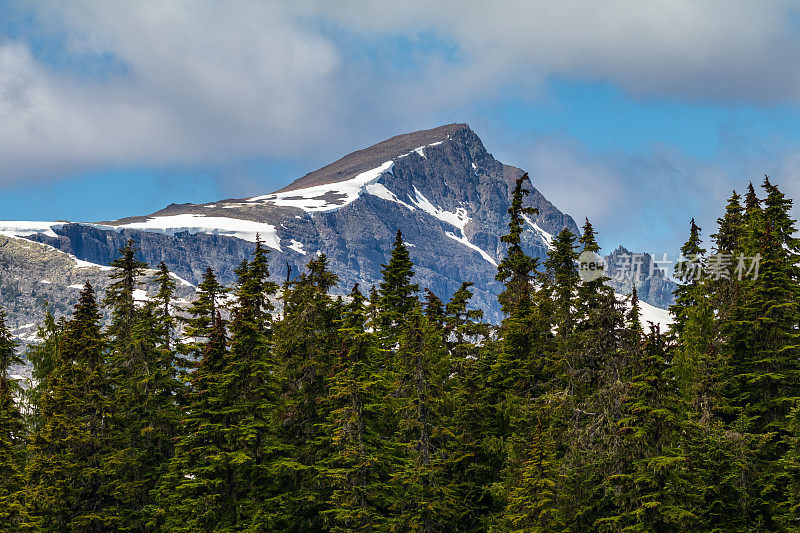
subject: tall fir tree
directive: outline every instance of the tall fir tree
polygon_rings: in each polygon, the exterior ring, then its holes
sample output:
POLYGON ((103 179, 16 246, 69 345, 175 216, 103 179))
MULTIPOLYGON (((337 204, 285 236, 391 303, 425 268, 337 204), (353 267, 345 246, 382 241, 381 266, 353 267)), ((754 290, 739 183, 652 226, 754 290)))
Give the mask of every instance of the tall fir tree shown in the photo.
POLYGON ((0 480, 0 531, 17 531, 25 521, 25 513, 23 493, 26 456, 25 443, 25 428, 19 406, 21 389, 10 373, 12 366, 22 365, 23 361, 17 354, 18 343, 12 336, 6 324, 4 311, 0 309, 0 470, 3 474, 0 480))
POLYGON ((283 292, 284 319, 275 328, 275 355, 282 383, 282 400, 280 408, 280 441, 293 446, 292 461, 284 466, 290 478, 284 486, 283 497, 283 513, 288 530, 317 530, 323 528, 324 519, 331 507, 332 487, 318 481, 324 478, 324 464, 331 451, 328 435, 324 430, 326 421, 330 419, 329 384, 328 373, 341 346, 339 327, 342 314, 341 304, 328 294, 338 279, 329 269, 327 259, 323 254, 308 263, 306 269, 283 292))
POLYGON ((418 302, 408 314, 397 354, 399 410, 397 440, 404 448, 405 452, 395 477, 405 493, 403 499, 395 503, 396 514, 393 518, 392 528, 429 533, 446 530, 455 508, 452 489, 445 475, 449 458, 445 452, 452 434, 443 415, 444 403, 444 382, 449 366, 443 339, 435 321, 428 319, 423 313, 418 302))
POLYGON ((402 233, 398 229, 389 260, 386 265, 382 265, 382 277, 379 287, 379 324, 383 335, 388 346, 394 346, 398 341, 406 317, 417 301, 416 295, 419 291, 419 285, 411 283, 414 273, 409 251, 403 240, 402 233))
POLYGON ((726 206, 726 210, 723 216, 717 219, 718 228, 717 233, 712 235, 715 244, 715 248, 718 253, 725 253, 732 254, 740 249, 740 243, 742 236, 743 214, 743 209, 741 203, 741 197, 734 189, 726 206))
POLYGON ((554 317, 557 336, 561 339, 566 339, 572 335, 576 326, 577 319, 575 310, 576 297, 580 279, 577 266, 578 253, 576 249, 576 237, 569 229, 565 228, 552 240, 552 246, 545 264, 549 295, 554 307, 554 317))
POLYGON ((494 490, 503 462, 503 450, 496 435, 492 431, 495 412, 487 392, 486 377, 490 371, 492 349, 488 345, 493 329, 483 321, 483 311, 470 308, 472 282, 464 282, 445 306, 445 319, 444 334, 449 356, 449 379, 446 386, 445 416, 452 435, 445 452, 448 456, 446 477, 452 489, 454 501, 459 502, 451 521, 454 530, 471 531, 488 528, 494 517, 500 510, 500 504, 494 490))
POLYGON ((321 464, 323 482, 331 485, 330 508, 323 512, 327 530, 335 532, 388 530, 392 505, 402 497, 401 489, 391 479, 401 451, 397 442, 392 439, 393 425, 392 378, 391 371, 381 365, 379 342, 375 333, 367 329, 365 299, 356 284, 350 293, 351 302, 347 304, 340 329, 342 345, 330 373, 327 416, 323 428, 331 451, 321 464))
POLYGON ((114 495, 114 487, 109 485, 104 462, 109 452, 108 420, 110 391, 105 354, 105 343, 101 332, 100 315, 92 286, 87 282, 79 297, 72 318, 66 324, 58 355, 58 360, 41 401, 39 412, 40 425, 32 436, 27 473, 27 502, 32 525, 44 531, 82 530, 93 531, 114 529, 122 525, 116 512, 117 501, 114 495))
POLYGON ((688 527, 696 521, 693 511, 694 489, 689 482, 688 463, 683 439, 685 423, 683 409, 676 385, 669 368, 669 343, 656 325, 642 346, 640 359, 634 362, 625 400, 624 414, 620 422, 622 438, 620 453, 627 467, 619 474, 609 477, 607 482, 613 487, 617 502, 616 512, 598 518, 595 524, 596 528, 629 531, 678 531, 688 527))
POLYGON ((276 363, 271 345, 273 298, 277 289, 276 283, 269 281, 268 251, 257 235, 255 249, 249 262, 244 262, 239 270, 231 323, 230 352, 221 376, 217 401, 225 408, 225 447, 219 451, 234 468, 234 473, 228 482, 227 492, 238 506, 233 527, 250 530, 275 530, 285 526, 281 518, 281 491, 286 480, 281 471, 290 458, 291 447, 280 441, 277 428, 279 424, 278 412, 281 392, 276 363))
POLYGON ((524 188, 524 184, 528 177, 527 173, 517 179, 511 197, 510 207, 507 212, 510 216, 508 226, 508 233, 502 236, 500 240, 507 245, 508 249, 506 254, 499 264, 496 280, 504 284, 504 289, 498 297, 503 313, 507 316, 513 315, 515 309, 521 306, 527 308, 531 300, 532 281, 538 266, 538 259, 532 257, 525 253, 522 247, 522 236, 525 226, 525 216, 536 214, 536 209, 524 205, 524 197, 530 194, 529 190, 524 188))
POLYGON ((120 257, 112 262, 111 283, 106 292, 105 304, 110 310, 111 319, 108 330, 110 352, 108 357, 111 411, 109 418, 109 434, 111 450, 105 460, 107 474, 113 479, 114 493, 118 501, 117 512, 124 529, 141 530, 148 519, 144 509, 151 504, 151 495, 172 454, 172 438, 176 435, 179 413, 172 394, 178 389, 174 371, 174 361, 163 348, 163 326, 157 317, 154 303, 137 302, 136 294, 147 265, 136 258, 138 250, 130 239, 120 251, 120 257))
POLYGON ((497 396, 494 401, 502 404, 509 395, 534 395, 539 392, 537 388, 548 379, 547 358, 542 356, 543 338, 549 329, 534 308, 533 299, 533 281, 538 272, 538 259, 530 256, 523 251, 521 238, 525 222, 525 216, 536 211, 523 205, 524 197, 530 192, 522 186, 527 179, 527 173, 516 180, 508 212, 510 216, 507 233, 500 240, 508 245, 508 252, 498 265, 497 281, 503 283, 503 290, 498 297, 504 316, 499 333, 498 352, 489 378, 497 396))
POLYGON ((48 310, 45 315, 43 324, 39 326, 36 336, 39 341, 29 345, 25 352, 25 358, 33 367, 31 371, 32 381, 31 385, 24 393, 26 408, 26 423, 30 432, 34 431, 41 425, 40 410, 43 403, 43 398, 49 389, 49 382, 59 363, 59 355, 66 321, 62 318, 57 320, 48 310))
POLYGON ((211 531, 215 526, 230 527, 237 515, 237 504, 228 489, 235 469, 224 452, 227 442, 225 431, 227 419, 227 406, 220 399, 221 382, 223 378, 228 351, 227 324, 221 314, 222 304, 221 299, 227 291, 218 281, 210 267, 205 273, 196 297, 189 309, 189 317, 185 319, 185 334, 190 341, 182 348, 192 359, 194 368, 189 376, 185 394, 186 407, 175 442, 174 453, 154 492, 157 501, 149 514, 149 527, 179 531, 211 531))

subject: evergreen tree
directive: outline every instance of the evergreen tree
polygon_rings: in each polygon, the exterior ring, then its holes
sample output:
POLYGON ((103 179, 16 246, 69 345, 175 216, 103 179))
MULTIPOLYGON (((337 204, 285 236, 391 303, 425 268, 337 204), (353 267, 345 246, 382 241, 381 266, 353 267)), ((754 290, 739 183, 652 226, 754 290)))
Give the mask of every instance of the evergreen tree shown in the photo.
MULTIPOLYGON (((683 282, 675 290, 675 304, 669 309, 676 320, 672 326, 677 342, 675 353, 675 370, 684 397, 692 408, 692 414, 702 425, 709 425, 712 416, 720 416, 727 408, 721 390, 721 382, 726 371, 726 362, 715 341, 718 327, 715 323, 715 316, 722 317, 714 311, 714 295, 722 285, 703 271, 707 261, 702 257, 705 252, 700 237, 701 230, 692 218, 689 238, 680 250, 684 259, 676 266, 676 276, 683 282)), ((723 230, 730 236, 737 228, 729 228, 723 230)), ((735 219, 735 208, 731 208, 733 213, 735 219)))
POLYGON ((404 320, 415 304, 419 286, 411 283, 413 276, 413 266, 408 249, 403 241, 402 234, 398 229, 389 260, 386 265, 382 265, 382 279, 379 286, 379 324, 386 341, 390 346, 398 341, 404 320))
POLYGON ((256 245, 251 261, 243 263, 238 273, 236 301, 232 311, 230 350, 220 381, 218 402, 225 407, 225 447, 219 452, 233 467, 233 474, 227 482, 227 492, 237 505, 235 527, 252 530, 274 530, 286 526, 281 523, 282 489, 286 480, 282 473, 283 467, 290 458, 290 447, 280 441, 277 428, 279 423, 278 412, 281 392, 276 363, 271 346, 273 305, 270 299, 276 294, 277 286, 269 280, 268 251, 257 236, 256 245))
MULTIPOLYGON (((601 273, 596 279, 584 279, 572 290, 574 294, 572 308, 564 310, 573 314, 574 329, 569 338, 559 337, 557 376, 552 386, 547 405, 535 404, 535 415, 544 408, 550 422, 549 439, 562 443, 558 450, 558 476, 551 474, 540 479, 559 482, 551 487, 553 502, 547 511, 548 523, 579 530, 592 529, 596 517, 605 515, 613 505, 609 492, 604 487, 605 480, 619 472, 620 466, 616 453, 619 449, 619 424, 626 372, 631 353, 638 349, 641 329, 635 283, 631 299, 631 311, 625 316, 622 306, 607 283, 610 279, 601 273), (573 511, 565 515, 564 508, 569 508, 573 511), (561 510, 555 514, 553 505, 561 510)), ((587 219, 579 241, 583 253, 597 254, 600 250, 593 227, 587 219)), ((557 269, 566 271, 559 276, 570 283, 569 246, 560 264, 551 262, 551 271, 557 269)), ((544 469, 537 475, 545 476, 544 469)), ((565 298, 569 291, 563 290, 565 298)))
POLYGON ((298 276, 284 292, 284 319, 275 326, 275 359, 280 362, 279 372, 283 387, 280 411, 280 441, 293 447, 292 464, 286 464, 285 469, 290 479, 284 486, 282 510, 289 530, 318 530, 323 528, 324 516, 328 516, 332 491, 330 484, 319 483, 324 477, 325 463, 331 452, 329 437, 325 430, 326 422, 330 420, 329 384, 328 373, 342 345, 339 327, 342 314, 341 304, 328 295, 337 278, 328 268, 327 257, 321 255, 309 262, 305 272, 298 276))
POLYGON ((717 219, 718 226, 718 230, 716 234, 712 235, 717 253, 725 253, 732 254, 739 250, 742 235, 743 215, 743 209, 741 203, 741 196, 734 190, 727 204, 725 213, 723 217, 717 219))
POLYGON ((155 307, 154 313, 158 320, 161 327, 159 332, 160 340, 159 345, 166 350, 171 350, 173 346, 174 335, 175 331, 175 320, 173 316, 174 309, 173 302, 174 293, 177 285, 165 263, 163 261, 159 264, 158 273, 153 280, 158 286, 158 291, 154 299, 155 307))
POLYGON ((751 181, 748 185, 747 192, 744 197, 743 230, 739 239, 739 251, 747 256, 752 256, 758 253, 759 249, 760 236, 763 226, 763 211, 760 198, 759 200, 751 181))
POLYGON ((416 304, 408 314, 397 355, 397 367, 399 371, 399 384, 400 408, 397 440, 405 449, 403 460, 394 476, 403 488, 404 497, 394 505, 398 513, 394 518, 393 528, 404 530, 430 532, 446 530, 455 507, 452 489, 446 481, 447 457, 444 452, 452 435, 442 414, 444 406, 444 381, 448 367, 446 350, 436 323, 423 315, 420 305, 416 304))
MULTIPOLYGON (((566 281, 567 286, 559 290, 564 299, 562 304, 567 306, 561 314, 574 315, 571 320, 576 338, 569 343, 570 349, 562 342, 562 350, 566 359, 567 387, 578 404, 591 396, 603 378, 608 362, 614 359, 614 354, 618 351, 620 342, 619 335, 623 325, 623 319, 621 307, 608 283, 610 279, 603 274, 594 279, 584 279, 574 286, 577 281, 574 275, 573 264, 568 263, 573 254, 568 246, 562 248, 565 255, 560 259, 556 259, 562 252, 554 252, 549 260, 551 270, 559 269, 565 272, 558 276, 566 281), (567 291, 571 284, 575 296, 570 306, 567 291)), ((596 233, 588 218, 583 227, 583 233, 579 239, 582 253, 598 254, 600 250, 596 240, 596 233)), ((638 315, 628 315, 638 321, 638 315)), ((634 295, 636 290, 634 283, 634 295)))
POLYGON ((675 265, 675 276, 682 283, 674 290, 675 304, 669 308, 674 318, 673 330, 680 336, 688 321, 687 315, 703 298, 701 283, 703 264, 703 255, 706 251, 702 246, 700 235, 701 230, 692 218, 690 225, 690 232, 688 240, 681 248, 681 260, 675 265))
POLYGON ((616 488, 618 503, 616 514, 597 518, 596 527, 629 531, 679 531, 694 523, 696 517, 692 512, 694 495, 689 481, 687 461, 682 441, 684 424, 682 405, 668 366, 669 346, 656 325, 647 337, 641 352, 641 359, 635 362, 620 427, 623 436, 621 453, 629 466, 628 470, 609 478, 609 483, 616 488))
POLYGON ((516 180, 508 213, 510 217, 508 225, 508 234, 501 236, 501 242, 507 244, 508 248, 506 255, 499 264, 496 280, 504 284, 504 289, 498 297, 503 313, 507 316, 511 316, 516 308, 521 306, 528 307, 531 300, 531 287, 533 276, 538 267, 538 259, 531 257, 524 252, 521 245, 521 236, 524 230, 525 216, 537 213, 535 209, 523 205, 524 197, 531 192, 523 187, 524 183, 528 178, 527 172, 516 180))
POLYGON ((224 453, 227 442, 225 431, 227 423, 227 408, 220 394, 227 356, 227 325, 221 314, 221 299, 226 289, 219 284, 213 271, 208 268, 198 289, 198 294, 189 309, 189 318, 183 319, 186 325, 184 333, 191 341, 181 348, 192 357, 194 367, 190 375, 185 394, 187 406, 168 466, 155 489, 156 503, 150 511, 150 526, 177 531, 209 531, 218 525, 229 528, 237 515, 237 502, 232 498, 229 485, 235 469, 224 453))
POLYGON ((561 520, 558 497, 563 475, 559 468, 556 416, 554 412, 562 402, 556 398, 543 395, 535 403, 533 419, 535 424, 532 429, 529 444, 526 450, 523 465, 520 469, 519 479, 515 482, 510 492, 503 517, 503 524, 511 531, 549 532, 563 530, 565 525, 561 520))
MULTIPOLYGON (((115 338, 115 350, 124 352, 128 349, 125 345, 129 341, 137 316, 135 297, 135 292, 141 283, 139 279, 147 268, 147 264, 136 259, 136 254, 140 249, 135 248, 133 239, 129 239, 124 247, 119 250, 120 257, 111 262, 112 271, 109 277, 113 280, 106 292, 105 305, 111 309, 112 313, 111 323, 109 327, 109 334, 115 338)), ((130 361, 118 361, 124 366, 129 365, 130 361)))
POLYGON ((109 452, 109 438, 107 424, 109 411, 109 385, 105 360, 105 343, 101 333, 100 316, 92 286, 87 282, 81 293, 72 318, 66 324, 60 346, 57 363, 50 378, 39 409, 40 425, 32 436, 27 473, 28 479, 26 496, 30 514, 36 527, 45 531, 79 530, 90 531, 115 529, 121 525, 116 514, 116 500, 113 495, 113 487, 106 484, 107 479, 104 461, 109 452))
POLYGON ((443 313, 443 329, 453 369, 459 377, 463 374, 464 368, 468 363, 468 359, 477 359, 483 356, 482 349, 490 335, 490 326, 483 322, 484 314, 482 310, 469 308, 469 303, 473 295, 471 289, 473 282, 463 282, 459 289, 454 293, 449 302, 445 305, 443 313))
POLYGON ((324 513, 327 529, 331 531, 363 531, 388 530, 389 507, 403 496, 391 479, 400 451, 396 442, 392 440, 392 403, 390 399, 392 378, 388 370, 380 365, 379 344, 375 333, 367 330, 364 298, 356 284, 350 294, 351 302, 347 305, 341 327, 342 345, 330 375, 328 418, 323 424, 331 451, 322 464, 324 481, 332 487, 330 506, 324 513))
POLYGON ((575 244, 575 236, 570 230, 565 228, 553 239, 552 246, 545 264, 548 285, 554 309, 554 319, 558 337, 566 340, 573 332, 576 325, 575 307, 579 278, 576 264, 578 257, 575 244))
POLYGON ((3 475, 0 481, 0 531, 14 531, 19 529, 25 517, 24 503, 21 492, 24 486, 25 450, 25 429, 18 403, 20 397, 18 384, 10 375, 11 365, 20 365, 24 362, 16 355, 18 343, 12 336, 5 323, 5 313, 0 309, 0 471, 3 475))
POLYGON ((43 403, 43 398, 49 389, 51 377, 58 366, 62 339, 65 326, 64 318, 57 320, 50 312, 46 312, 43 324, 38 328, 37 335, 39 342, 29 345, 26 350, 25 357, 32 366, 32 384, 24 394, 26 411, 26 423, 31 433, 41 426, 40 410, 43 403))
POLYGON ((496 279, 505 286, 498 298, 505 316, 499 333, 498 354, 489 379, 498 397, 493 400, 502 404, 509 395, 535 395, 540 391, 536 388, 549 379, 547 365, 548 359, 543 357, 544 347, 543 337, 549 334, 549 326, 533 306, 533 278, 537 274, 538 260, 527 255, 521 247, 521 235, 524 228, 524 217, 535 212, 531 208, 523 206, 523 198, 530 192, 522 186, 528 174, 517 179, 508 212, 510 216, 508 234, 501 237, 501 241, 508 245, 508 253, 500 262, 496 279))
POLYGON ((787 423, 787 417, 795 400, 800 394, 800 363, 798 359, 798 286, 794 279, 797 257, 794 253, 794 221, 787 215, 792 203, 765 179, 765 188, 771 198, 761 216, 760 245, 760 266, 758 274, 746 280, 746 299, 739 305, 731 325, 730 341, 732 374, 729 391, 731 403, 738 408, 746 408, 747 416, 756 417, 757 432, 783 432, 787 423))
POLYGON ((447 443, 446 453, 448 457, 446 478, 452 488, 454 501, 458 502, 452 522, 454 530, 471 531, 488 528, 494 515, 500 511, 500 504, 494 493, 494 487, 503 464, 503 450, 496 435, 493 434, 495 411, 487 392, 486 377, 490 371, 492 349, 488 347, 491 331, 489 325, 482 322, 483 311, 469 308, 469 303, 472 296, 471 283, 465 281, 445 306, 445 325, 444 330, 450 365, 449 380, 446 387, 445 417, 453 437, 447 443))

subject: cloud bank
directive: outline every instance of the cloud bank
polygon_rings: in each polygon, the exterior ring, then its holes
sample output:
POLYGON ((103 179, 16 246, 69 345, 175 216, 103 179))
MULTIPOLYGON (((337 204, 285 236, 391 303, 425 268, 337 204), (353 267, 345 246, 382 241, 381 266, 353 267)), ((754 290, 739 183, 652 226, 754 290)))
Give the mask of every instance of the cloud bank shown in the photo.
POLYGON ((399 5, 357 2, 318 3, 179 1, 169 2, 74 2, 31 4, 15 13, 21 29, 0 40, 0 183, 115 165, 214 164, 250 157, 328 157, 381 136, 429 124, 436 117, 513 87, 535 99, 541 82, 549 77, 609 81, 638 98, 677 98, 700 102, 795 103, 800 93, 800 63, 797 28, 790 25, 791 2, 756 3, 740 1, 495 2, 426 2, 410 0, 399 5))

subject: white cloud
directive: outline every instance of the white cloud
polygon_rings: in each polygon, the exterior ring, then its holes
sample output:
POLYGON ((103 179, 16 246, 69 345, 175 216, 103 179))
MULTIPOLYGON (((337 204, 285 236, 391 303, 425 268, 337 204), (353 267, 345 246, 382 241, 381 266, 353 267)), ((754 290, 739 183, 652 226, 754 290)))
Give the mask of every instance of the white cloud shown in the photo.
MULTIPOLYGON (((535 96, 538 83, 550 76, 612 82, 638 97, 677 97, 705 101, 796 102, 800 87, 797 31, 789 26, 791 2, 756 3, 739 0, 700 2, 685 0, 581 2, 495 2, 490 5, 474 0, 455 2, 406 1, 402 3, 199 1, 178 0, 171 2, 80 2, 32 4, 40 34, 65 35, 62 54, 69 58, 113 57, 120 68, 105 75, 90 75, 40 59, 25 36, 0 42, 0 183, 118 165, 223 164, 251 157, 305 157, 321 162, 382 137, 431 123, 432 119, 487 99, 516 82, 521 93, 535 96), (392 65, 398 52, 375 56, 348 49, 340 35, 356 36, 364 48, 379 47, 398 35, 420 40, 429 31, 456 51, 453 62, 439 51, 414 51, 415 67, 409 72, 392 65)), ((573 169, 576 173, 594 171, 593 166, 573 169)), ((545 166, 542 149, 536 161, 545 166)))
POLYGON ((48 4, 52 10, 40 9, 39 20, 47 30, 68 29, 65 52, 74 57, 106 55, 118 58, 124 66, 124 74, 104 77, 84 76, 37 61, 25 41, 7 41, 0 45, 0 174, 4 180, 30 173, 48 173, 90 166, 134 163, 156 165, 178 162, 215 162, 250 156, 288 155, 313 147, 332 135, 338 111, 337 99, 341 94, 332 81, 340 58, 333 45, 304 28, 276 5, 244 3, 194 2, 99 3, 48 4))
POLYGON ((412 31, 431 28, 450 36, 468 58, 464 70, 513 73, 544 77, 549 75, 607 80, 641 96, 684 96, 709 100, 738 99, 761 101, 783 98, 795 101, 800 94, 800 74, 796 52, 799 41, 792 15, 798 6, 788 0, 762 3, 739 0, 717 0, 701 2, 690 0, 659 0, 644 2, 634 0, 534 2, 499 0, 488 5, 478 0, 467 0, 457 3, 408 0, 388 9, 384 3, 351 2, 329 4, 330 15, 343 18, 363 31, 412 31))

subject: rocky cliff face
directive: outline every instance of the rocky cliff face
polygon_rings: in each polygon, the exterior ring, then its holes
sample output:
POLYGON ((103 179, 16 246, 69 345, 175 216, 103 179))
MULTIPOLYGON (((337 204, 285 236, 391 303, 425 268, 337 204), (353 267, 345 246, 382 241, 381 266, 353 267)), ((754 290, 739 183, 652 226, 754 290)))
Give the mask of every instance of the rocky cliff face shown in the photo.
MULTIPOLYGON (((466 124, 455 124, 399 136, 349 155, 295 181, 275 193, 243 199, 231 199, 205 204, 173 204, 151 215, 94 224, 0 222, 0 234, 13 235, 44 244, 82 260, 106 266, 128 238, 142 249, 143 259, 154 266, 163 260, 175 274, 196 285, 206 267, 211 266, 225 283, 234 281, 234 268, 251 253, 257 233, 271 250, 272 277, 278 281, 297 274, 314 254, 325 253, 339 278, 338 293, 347 293, 355 282, 367 287, 379 281, 381 265, 386 263, 396 230, 401 230, 416 265, 416 282, 447 300, 463 281, 474 281, 475 305, 487 310, 487 319, 500 319, 496 296, 501 287, 494 280, 496 265, 507 249, 499 237, 506 232, 510 191, 522 171, 497 161, 486 150, 479 138, 466 124)), ((578 234, 574 220, 555 207, 529 182, 530 193, 525 202, 539 211, 527 219, 523 246, 531 254, 544 259, 551 237, 566 227, 578 234)))

